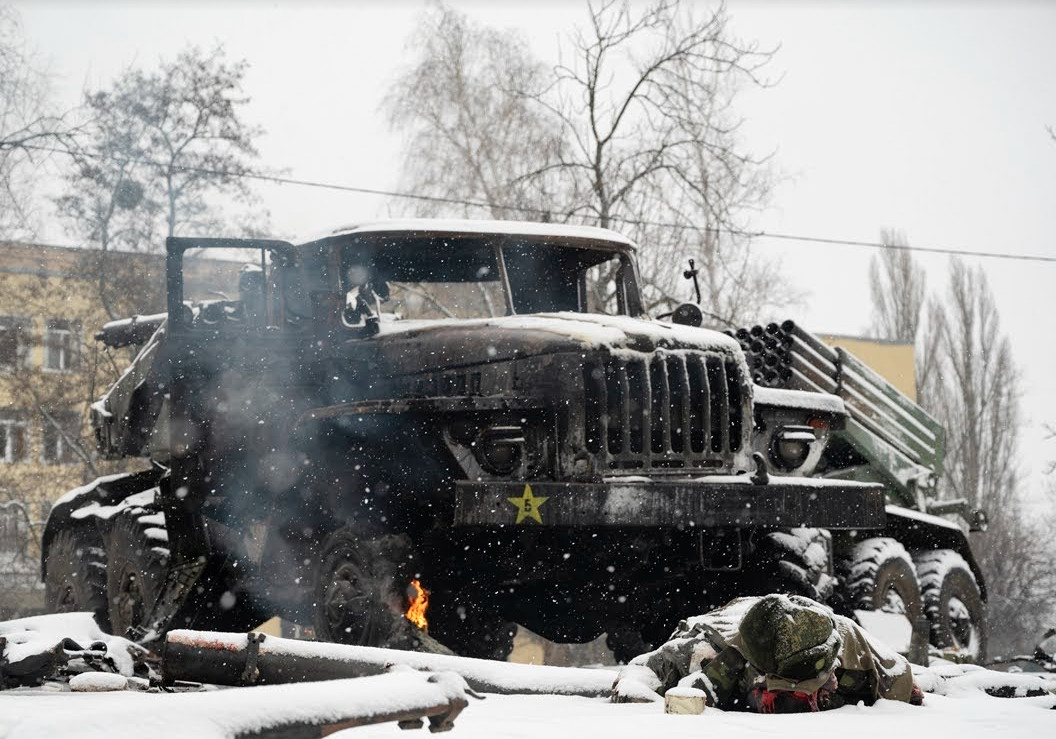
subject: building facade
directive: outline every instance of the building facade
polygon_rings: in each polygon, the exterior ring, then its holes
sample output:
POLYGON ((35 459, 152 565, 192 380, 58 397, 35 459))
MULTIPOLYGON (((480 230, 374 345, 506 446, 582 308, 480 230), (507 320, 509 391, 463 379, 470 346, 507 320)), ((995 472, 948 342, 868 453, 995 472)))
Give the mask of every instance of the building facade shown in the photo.
MULTIPOLYGON (((89 405, 116 379, 131 359, 130 350, 108 351, 92 338, 107 321, 133 314, 163 311, 164 259, 161 255, 133 254, 101 254, 93 251, 24 243, 0 242, 0 618, 42 610, 43 592, 39 583, 39 536, 55 498, 99 475, 117 471, 129 463, 107 462, 98 458, 88 418, 89 405)), ((187 278, 199 293, 208 292, 210 284, 229 282, 237 273, 238 263, 190 260, 187 278)))

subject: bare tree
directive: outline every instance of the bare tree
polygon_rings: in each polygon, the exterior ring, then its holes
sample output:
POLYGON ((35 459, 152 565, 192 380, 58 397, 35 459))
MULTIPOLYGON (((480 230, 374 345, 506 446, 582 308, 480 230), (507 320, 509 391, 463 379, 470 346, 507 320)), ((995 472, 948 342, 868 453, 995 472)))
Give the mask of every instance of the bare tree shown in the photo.
POLYGON ((726 234, 743 229, 745 215, 765 204, 772 183, 767 159, 752 156, 738 139, 741 122, 731 111, 737 90, 744 84, 766 84, 758 75, 772 54, 732 38, 724 7, 697 19, 693 8, 674 0, 661 0, 639 12, 618 1, 589 6, 588 25, 570 38, 564 53, 568 59, 546 75, 517 36, 476 27, 455 11, 437 5, 418 31, 418 62, 400 77, 385 105, 394 126, 408 132, 407 174, 423 194, 485 201, 494 215, 511 215, 510 204, 529 217, 597 225, 624 230, 642 246, 641 259, 649 308, 668 306, 685 299, 688 291, 680 277, 683 258, 694 257, 700 266, 707 310, 729 325, 791 298, 773 265, 750 255, 746 241, 726 234))
MULTIPOLYGON (((547 82, 546 69, 532 58, 521 36, 476 25, 462 14, 438 4, 428 10, 408 45, 417 54, 416 62, 400 75, 382 105, 392 127, 406 133, 402 188, 415 193, 451 196, 487 204, 487 211, 492 217, 514 219, 539 218, 550 205, 546 187, 539 177, 527 182, 528 173, 557 156, 562 134, 556 124, 525 95, 541 90, 547 82)), ((419 200, 412 205, 417 215, 428 216, 453 211, 468 215, 479 214, 481 209, 419 200)))
POLYGON ((879 338, 911 344, 916 340, 921 320, 921 315, 925 302, 926 277, 923 269, 916 263, 908 249, 908 240, 903 232, 895 229, 882 229, 881 242, 885 248, 870 262, 870 291, 873 307, 873 332, 879 338))
POLYGON ((12 7, 0 4, 0 230, 10 238, 24 237, 34 230, 32 211, 35 176, 48 155, 38 147, 62 143, 67 127, 61 118, 47 109, 48 90, 47 79, 23 39, 19 17, 12 7))
POLYGON ((925 379, 934 376, 934 363, 938 353, 936 344, 943 318, 942 312, 927 311, 925 272, 912 256, 907 238, 902 231, 894 229, 881 229, 881 242, 886 247, 870 261, 870 292, 873 311, 871 330, 877 338, 917 345, 915 375, 917 400, 927 406, 925 379))
POLYGON ((1032 515, 1026 503, 1018 456, 1021 380, 1008 339, 1001 330, 998 311, 981 267, 973 270, 956 258, 951 264, 947 297, 943 302, 933 302, 929 315, 935 316, 931 329, 938 358, 930 376, 925 378, 930 407, 947 429, 947 452, 942 490, 947 497, 964 497, 973 505, 989 511, 989 529, 974 542, 990 591, 991 646, 995 652, 1028 646, 1036 638, 1041 619, 1051 614, 1056 602, 1056 552, 1053 548, 1054 523, 1032 515))
POLYGON ((22 612, 20 603, 24 601, 26 594, 32 592, 39 580, 39 534, 42 527, 39 520, 35 518, 26 502, 13 496, 7 488, 0 487, 0 620, 31 614, 22 612))
POLYGON ((254 142, 261 130, 244 122, 241 111, 248 99, 241 89, 247 64, 243 61, 228 62, 221 46, 208 51, 192 47, 150 72, 131 68, 118 77, 109 89, 87 92, 84 105, 88 120, 78 141, 74 168, 68 173, 66 193, 56 201, 60 212, 66 218, 70 232, 97 250, 86 255, 86 269, 98 275, 100 296, 112 317, 143 304, 157 304, 158 295, 138 295, 134 286, 144 284, 144 274, 124 273, 136 263, 113 258, 112 252, 157 250, 164 235, 217 233, 224 219, 218 200, 225 198, 246 203, 253 198, 243 175, 251 171, 258 155, 254 142))
POLYGON ((1013 359, 1009 341, 1001 331, 998 312, 982 269, 971 269, 955 258, 951 264, 947 299, 943 303, 945 318, 942 328, 940 350, 944 362, 940 369, 943 379, 940 392, 936 393, 934 409, 947 421, 947 444, 949 452, 946 473, 950 487, 974 505, 1002 504, 1015 496, 1020 482, 1016 458, 1020 421, 1020 373, 1013 359))

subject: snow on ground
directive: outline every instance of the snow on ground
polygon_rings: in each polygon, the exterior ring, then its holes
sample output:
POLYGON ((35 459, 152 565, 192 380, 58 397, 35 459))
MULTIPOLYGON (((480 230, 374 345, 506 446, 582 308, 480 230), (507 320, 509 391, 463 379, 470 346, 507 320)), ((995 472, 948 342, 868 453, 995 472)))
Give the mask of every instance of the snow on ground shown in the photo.
MULTIPOLYGON (((1048 737, 1056 734, 1056 674, 1000 673, 979 667, 938 661, 928 668, 914 667, 915 678, 926 692, 924 707, 883 700, 874 706, 850 706, 820 714, 772 715, 725 712, 710 708, 699 715, 665 715, 663 701, 634 704, 611 704, 607 699, 549 695, 486 695, 482 701, 470 697, 468 707, 455 719, 452 739, 518 738, 577 739, 632 737, 639 739, 721 736, 754 739, 814 739, 837 736, 858 739, 933 739, 989 737, 1048 737), (984 692, 997 687, 1018 695, 1049 690, 1038 697, 997 698, 984 692)), ((448 695, 463 681, 452 675, 456 683, 426 684, 419 673, 408 670, 374 677, 303 684, 208 690, 173 694, 137 691, 92 692, 115 686, 123 677, 98 673, 74 678, 87 692, 71 692, 58 683, 0 692, 0 739, 47 739, 67 737, 78 739, 160 739, 191 736, 195 739, 223 739, 249 727, 268 725, 284 716, 335 715, 336 708, 377 711, 432 697, 448 695)), ((62 635, 86 641, 103 638, 115 652, 129 643, 101 633, 85 614, 67 614, 0 623, 0 633, 9 639, 9 648, 27 649, 32 643, 51 644, 62 635)), ((554 681, 544 670, 524 671, 524 666, 492 662, 487 667, 498 684, 513 679, 549 685, 554 681)), ((393 722, 337 732, 344 739, 408 736, 393 722)), ((298 645, 306 653, 327 648, 322 643, 298 645)), ((457 660, 449 658, 443 669, 458 667, 457 660)))
POLYGON ((0 696, 0 737, 7 739, 57 739, 70 736, 79 739, 161 739, 185 737, 196 739, 227 739, 301 721, 339 722, 350 715, 395 713, 441 703, 463 695, 465 684, 458 676, 447 673, 436 682, 427 682, 422 674, 412 671, 355 679, 174 694, 149 694, 140 692, 88 693, 16 690, 0 696))
MULTIPOLYGON (((498 737, 533 739, 579 739, 629 737, 674 739, 712 737, 747 737, 751 739, 817 739, 821 737, 852 737, 856 739, 908 739, 912 737, 972 739, 979 737, 1047 737, 1056 730, 1056 695, 1037 698, 993 698, 978 690, 956 696, 928 695, 922 708, 884 700, 871 707, 848 707, 820 714, 764 715, 706 710, 700 715, 666 715, 662 703, 613 704, 601 699, 554 696, 514 696, 488 695, 482 700, 471 699, 449 735, 453 739, 491 739, 498 737)), ((192 736, 201 739, 222 736, 227 717, 225 691, 176 695, 133 693, 76 694, 18 691, 0 696, 0 739, 50 739, 57 737, 124 739, 157 739, 192 736)), ((332 735, 344 739, 427 736, 426 732, 408 735, 392 723, 351 729, 332 735)), ((284 695, 301 701, 309 684, 240 690, 267 691, 259 696, 272 705, 284 695)), ((352 681, 340 681, 343 690, 353 693, 352 681)))
MULTIPOLYGON (((971 739, 978 737, 1051 737, 1056 726, 1056 711, 1046 709, 1056 703, 1055 697, 1035 699, 998 699, 982 695, 977 699, 957 699, 928 695, 925 706, 919 708, 885 700, 871 707, 848 707, 818 714, 772 715, 724 712, 708 708, 702 715, 666 715, 661 704, 612 704, 594 698, 489 696, 483 701, 473 701, 457 720, 451 738, 474 739, 501 737, 509 739, 580 739, 630 737, 645 739, 707 739, 812 739, 848 737, 855 739, 909 739, 913 737, 971 739)), ((334 734, 341 739, 367 739, 398 736, 396 726, 373 726, 334 734)))

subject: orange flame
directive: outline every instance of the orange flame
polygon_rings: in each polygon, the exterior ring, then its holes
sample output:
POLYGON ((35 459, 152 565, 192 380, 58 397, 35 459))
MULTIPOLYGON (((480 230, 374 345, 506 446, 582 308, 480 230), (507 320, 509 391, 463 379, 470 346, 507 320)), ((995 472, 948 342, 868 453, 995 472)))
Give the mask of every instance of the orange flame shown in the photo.
POLYGON ((428 606, 429 598, 429 594, 421 585, 419 579, 412 580, 408 588, 408 597, 410 604, 404 616, 416 626, 424 631, 427 631, 428 623, 425 614, 428 606))

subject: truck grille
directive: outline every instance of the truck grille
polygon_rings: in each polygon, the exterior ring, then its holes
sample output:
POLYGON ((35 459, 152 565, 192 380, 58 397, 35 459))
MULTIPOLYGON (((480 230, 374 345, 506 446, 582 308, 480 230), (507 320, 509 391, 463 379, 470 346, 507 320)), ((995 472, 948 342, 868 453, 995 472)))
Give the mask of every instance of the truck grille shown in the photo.
POLYGON ((737 363, 724 355, 701 353, 657 353, 640 359, 614 357, 584 366, 585 408, 585 445, 609 470, 631 470, 676 468, 720 468, 732 464, 734 454, 741 450, 743 442, 742 385, 737 363))

